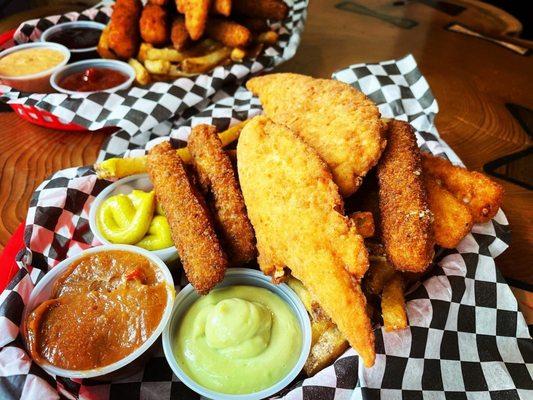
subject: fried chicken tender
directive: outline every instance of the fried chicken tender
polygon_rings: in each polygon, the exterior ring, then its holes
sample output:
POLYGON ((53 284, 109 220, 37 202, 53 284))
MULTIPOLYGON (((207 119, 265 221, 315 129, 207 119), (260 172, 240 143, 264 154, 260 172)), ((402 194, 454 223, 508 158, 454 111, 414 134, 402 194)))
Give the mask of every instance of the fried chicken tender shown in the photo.
POLYGON ((455 166, 449 161, 443 158, 433 156, 429 154, 423 154, 423 164, 424 172, 436 178, 449 191, 468 208, 473 218, 475 223, 481 223, 489 221, 495 216, 502 204, 504 191, 502 186, 482 173, 468 170, 459 166, 455 166))
POLYGON ((142 4, 140 0, 117 0, 113 7, 113 11, 109 25, 108 36, 107 38, 109 47, 116 55, 122 59, 128 59, 134 57, 137 52, 139 41, 139 19, 142 8, 142 4))
POLYGON ((148 155, 147 162, 148 173, 153 184, 157 200, 162 207, 169 222, 173 241, 177 249, 186 274, 189 281, 200 294, 206 294, 218 283, 223 279, 228 263, 227 258, 217 237, 205 200, 192 183, 186 172, 183 162, 169 142, 164 142, 152 148, 148 155))
POLYGON ((185 3, 184 7, 185 21, 186 27, 192 40, 196 40, 200 39, 203 34, 205 29, 209 11, 211 4, 211 0, 183 0, 185 3))
POLYGON ((208 36, 220 42, 226 46, 233 47, 245 47, 250 43, 252 36, 250 31, 245 27, 235 22, 227 20, 217 19, 212 19, 206 28, 206 32, 208 36))
POLYGON ((237 13, 250 17, 255 17, 265 19, 281 20, 285 19, 288 13, 288 6, 281 0, 233 0, 233 7, 237 13))
POLYGON ((215 127, 210 125, 199 125, 193 128, 188 140, 188 148, 192 158, 192 163, 203 191, 212 196, 215 221, 228 254, 231 264, 237 266, 250 261, 256 256, 255 237, 253 229, 247 215, 243 197, 239 187, 235 172, 229 158, 224 151, 215 127))
POLYGON ((232 0, 214 0, 213 3, 213 10, 217 13, 224 16, 229 17, 231 13, 232 4, 232 0))
POLYGON ((149 3, 144 8, 142 12, 139 24, 141 37, 146 42, 155 45, 163 45, 168 41, 169 33, 167 10, 163 7, 155 4, 149 3))
POLYGON ((177 16, 174 20, 172 24, 171 30, 171 34, 170 38, 174 48, 178 50, 182 50, 187 44, 190 38, 189 34, 185 25, 185 19, 181 16, 177 16))
POLYGON ((275 122, 286 126, 303 138, 306 143, 314 148, 331 169, 335 183, 339 186, 342 195, 346 197, 355 192, 360 185, 364 176, 377 162, 385 145, 382 135, 383 126, 380 120, 380 114, 375 104, 363 94, 347 84, 332 79, 316 79, 303 75, 288 73, 277 73, 254 78, 247 82, 246 87, 259 97, 267 116, 275 122))
POLYGON ((434 216, 433 226, 436 243, 442 247, 451 249, 456 247, 465 236, 471 231, 473 224, 473 219, 467 207, 453 196, 449 191, 439 185, 435 179, 426 173, 424 179, 427 192, 429 208, 434 216))
POLYGON ((377 174, 379 186, 379 202, 382 238, 388 260, 396 269, 401 271, 422 272, 428 267, 434 254, 434 240, 432 224, 422 173, 421 156, 412 127, 406 122, 391 120, 388 125, 388 144, 377 167, 377 174))
POLYGON ((366 310, 366 300, 362 292, 357 278, 361 278, 368 268, 368 260, 362 237, 358 234, 352 221, 343 215, 343 202, 327 166, 315 151, 290 130, 269 120, 262 115, 251 120, 243 129, 237 147, 238 171, 242 190, 249 216, 256 233, 259 265, 265 274, 278 278, 283 275, 285 266, 289 268, 293 276, 300 280, 362 358, 366 366, 373 366, 375 357, 374 337, 366 310))

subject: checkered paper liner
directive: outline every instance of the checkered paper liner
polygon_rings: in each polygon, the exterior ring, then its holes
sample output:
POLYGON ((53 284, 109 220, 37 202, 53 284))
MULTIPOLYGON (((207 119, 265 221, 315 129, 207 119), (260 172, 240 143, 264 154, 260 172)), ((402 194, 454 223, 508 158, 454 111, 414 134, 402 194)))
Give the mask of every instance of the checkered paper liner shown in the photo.
MULTIPOLYGON (((408 329, 390 333, 376 329, 376 362, 373 368, 364 368, 355 351, 350 349, 330 366, 311 378, 297 380, 276 397, 293 400, 391 399, 529 399, 533 393, 531 374, 533 363, 533 345, 526 323, 508 286, 495 266, 494 259, 506 249, 510 240, 508 222, 501 210, 491 222, 475 225, 472 232, 453 250, 439 250, 431 275, 410 289, 407 296, 408 329)), ((161 352, 155 354, 138 374, 121 381, 102 383, 49 376, 30 359, 23 347, 19 330, 23 308, 35 283, 47 270, 65 258, 97 244, 88 226, 88 211, 93 198, 110 182, 98 180, 90 167, 65 169, 54 174, 36 189, 29 208, 24 237, 26 248, 18 257, 21 269, 0 297, 0 398, 48 399, 58 397, 88 399, 199 399, 174 376, 161 352)), ((377 103, 384 117, 393 117, 409 121, 416 128, 419 145, 425 151, 444 156, 459 164, 458 156, 438 137, 433 120, 438 111, 437 104, 413 57, 408 56, 402 59, 373 64, 354 65, 335 73, 333 77, 358 87, 377 103)), ((127 148, 127 155, 135 155, 169 136, 175 146, 183 146, 190 127, 200 123, 212 123, 221 128, 261 112, 258 100, 241 87, 233 90, 220 92, 191 115, 158 126, 159 130, 135 139, 130 146, 111 140, 101 155, 127 148)), ((175 282, 185 283, 182 276, 175 276, 175 282)))
MULTIPOLYGON (((179 78, 172 82, 158 82, 142 87, 134 86, 129 89, 113 93, 103 93, 71 95, 57 93, 47 94, 23 93, 4 85, 0 85, 0 101, 37 107, 52 113, 64 123, 74 123, 93 131, 104 127, 115 126, 132 135, 139 132, 144 132, 200 103, 225 85, 233 84, 262 71, 267 71, 293 57, 299 44, 306 17, 308 0, 284 0, 289 6, 289 13, 286 19, 280 22, 271 21, 269 26, 279 34, 278 42, 274 45, 266 46, 258 57, 215 68, 210 72, 189 78, 179 78)), ((79 13, 75 12, 28 21, 22 24, 17 30, 12 41, 6 44, 7 48, 15 43, 22 43, 39 40, 41 33, 52 25, 77 20, 91 20, 107 23, 112 12, 112 6, 107 2, 103 3, 79 13)))

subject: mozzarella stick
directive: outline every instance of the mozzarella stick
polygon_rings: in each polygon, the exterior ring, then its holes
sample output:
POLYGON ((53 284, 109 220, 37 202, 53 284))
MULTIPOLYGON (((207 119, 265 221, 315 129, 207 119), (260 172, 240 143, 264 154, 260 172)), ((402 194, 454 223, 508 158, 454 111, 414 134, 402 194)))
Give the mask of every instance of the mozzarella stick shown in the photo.
POLYGON ((219 242, 205 201, 188 177, 182 160, 167 141, 154 147, 148 155, 147 164, 149 176, 153 184, 157 199, 164 211, 170 225, 172 238, 177 249, 186 274, 189 281, 200 294, 206 294, 218 283, 223 279, 228 263, 227 258, 219 242))
POLYGON ((379 186, 379 200, 382 240, 388 260, 399 271, 423 272, 430 263, 434 254, 434 241, 431 217, 427 201, 427 197, 422 175, 422 170, 420 153, 412 127, 406 122, 392 120, 388 126, 388 143, 377 167, 377 174, 379 186))

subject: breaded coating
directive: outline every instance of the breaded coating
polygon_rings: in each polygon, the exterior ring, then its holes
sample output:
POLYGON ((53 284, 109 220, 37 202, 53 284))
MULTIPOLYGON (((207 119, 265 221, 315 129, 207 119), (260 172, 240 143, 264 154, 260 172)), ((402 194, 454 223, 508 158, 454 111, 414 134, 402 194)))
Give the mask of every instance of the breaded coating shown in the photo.
POLYGON ((377 107, 364 94, 347 84, 332 79, 317 79, 307 76, 289 73, 278 73, 253 78, 247 82, 246 87, 259 97, 266 115, 275 122, 284 125, 302 137, 307 144, 313 147, 330 168, 335 182, 339 186, 342 196, 347 197, 356 191, 366 174, 378 161, 385 144, 382 134, 383 127, 377 107))
POLYGON ((431 216, 428 205, 426 192, 423 179, 420 153, 412 127, 406 122, 391 120, 388 125, 388 144, 377 167, 377 174, 379 186, 379 202, 382 239, 388 260, 396 269, 401 271, 422 272, 428 267, 434 254, 434 240, 431 216))
POLYGON ((189 281, 200 294, 206 294, 218 283, 223 279, 228 263, 226 256, 218 240, 206 203, 202 196, 192 184, 185 170, 182 160, 167 141, 152 148, 148 155, 147 162, 147 169, 154 188, 157 200, 162 207, 169 222, 173 241, 177 249, 186 274, 189 281))
POLYGON ((163 45, 168 41, 169 33, 167 9, 155 4, 149 3, 144 8, 142 12, 139 24, 141 37, 146 42, 155 45, 163 45))
POLYGON ((470 171, 464 168, 454 165, 448 160, 428 154, 423 154, 423 164, 424 172, 434 177, 441 182, 443 186, 455 196, 460 201, 467 206, 473 218, 475 223, 481 223, 489 221, 495 216, 502 204, 504 191, 501 185, 480 172, 470 171))
POLYGON ((231 161, 222 148, 222 143, 217 134, 216 127, 209 125, 199 125, 193 128, 188 140, 188 148, 192 158, 192 164, 198 177, 202 190, 212 198, 215 222, 228 255, 231 265, 236 266, 241 265, 254 259, 256 255, 255 238, 254 232, 247 215, 243 197, 231 161))
POLYGON ((384 286, 382 295, 381 304, 384 327, 386 331, 392 331, 406 328, 408 323, 407 319, 405 298, 404 295, 404 284, 402 276, 400 273, 396 272, 394 276, 384 286))
POLYGON ((201 38, 203 34, 205 29, 211 2, 210 0, 184 0, 185 4, 185 19, 186 27, 192 40, 197 40, 201 38))
POLYGON ((142 4, 140 0, 117 0, 114 5, 109 25, 108 36, 107 38, 109 47, 117 56, 123 59, 129 59, 136 55, 139 43, 139 19, 142 8, 142 4))
POLYGON ((366 310, 366 301, 357 279, 363 276, 368 267, 368 260, 362 237, 358 235, 352 221, 343 215, 343 202, 327 166, 313 149, 287 128, 271 121, 262 115, 251 120, 243 129, 237 147, 238 171, 242 190, 249 216, 256 233, 259 265, 265 274, 270 275, 275 279, 283 275, 285 266, 289 268, 293 276, 300 280, 360 355, 366 366, 372 366, 375 358, 374 337, 366 310))
POLYGON ((288 6, 281 0, 233 0, 233 7, 236 12, 245 16, 266 19, 281 20, 285 19, 288 13, 288 6))
POLYGON ((185 20, 183 16, 177 16, 173 21, 172 25, 170 38, 174 48, 178 50, 182 50, 188 42, 190 38, 189 34, 185 25, 185 20))
POLYGON ((213 0, 213 10, 214 12, 224 16, 229 17, 231 13, 232 4, 232 0, 213 0))
POLYGON ((250 31, 245 27, 235 22, 221 19, 211 19, 206 28, 206 32, 208 36, 220 42, 226 46, 233 47, 245 47, 250 43, 252 36, 250 31))
POLYGON ((374 219, 372 213, 368 211, 358 211, 350 214, 349 217, 354 223, 356 227, 358 233, 364 238, 368 238, 374 236, 375 230, 374 219))
POLYGON ((160 6, 166 6, 167 0, 149 0, 148 3, 150 4, 154 4, 160 6))
POLYGON ((427 193, 429 208, 434 217, 433 226, 436 243, 442 247, 451 249, 456 247, 467 234, 471 231, 473 224, 473 219, 467 207, 457 199, 447 190, 439 185, 435 178, 425 174, 424 179, 427 193))
POLYGON ((185 14, 186 6, 186 2, 189 0, 175 0, 176 8, 179 13, 184 14, 185 14))

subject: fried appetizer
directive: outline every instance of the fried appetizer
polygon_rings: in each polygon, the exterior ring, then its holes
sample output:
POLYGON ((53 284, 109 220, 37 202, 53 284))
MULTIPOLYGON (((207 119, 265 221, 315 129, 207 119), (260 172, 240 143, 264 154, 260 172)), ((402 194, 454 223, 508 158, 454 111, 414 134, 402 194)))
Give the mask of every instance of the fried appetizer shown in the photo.
POLYGON ((340 356, 346 351, 349 345, 343 335, 336 326, 334 326, 329 328, 319 336, 316 342, 312 346, 308 357, 304 366, 304 371, 308 376, 312 376, 321 370, 330 365, 340 356))
POLYGON ((381 303, 382 313, 385 331, 390 331, 407 328, 407 323, 406 306, 404 294, 404 284, 402 275, 400 273, 396 272, 394 276, 386 283, 383 289, 381 303))
POLYGON ((174 20, 172 24, 171 31, 171 35, 170 37, 173 47, 178 50, 182 50, 188 43, 190 38, 189 34, 185 25, 185 19, 181 16, 177 16, 174 20))
POLYGON ((425 174, 425 184, 427 192, 429 207, 434 217, 433 226, 436 243, 442 247, 451 249, 456 247, 467 234, 471 231, 473 224, 473 218, 466 206, 453 196, 450 192, 439 185, 435 178, 425 174))
POLYGON ((237 13, 250 17, 254 17, 264 19, 282 20, 285 19, 288 13, 288 6, 281 0, 233 0, 233 7, 237 13))
POLYGON ((179 13, 184 14, 185 14, 186 6, 186 2, 189 0, 175 0, 176 8, 179 13))
POLYGON ((168 141, 155 146, 149 153, 147 160, 147 169, 155 191, 157 200, 161 205, 169 222, 173 241, 177 249, 186 274, 189 281, 200 294, 206 294, 219 282, 223 279, 228 263, 226 256, 219 242, 207 207, 203 198, 192 183, 187 175, 183 162, 168 141))
POLYGON ((278 280, 285 274, 284 268, 288 266, 293 276, 301 281, 363 359, 366 366, 373 366, 375 357, 374 337, 366 310, 366 301, 357 279, 363 276, 368 267, 368 260, 362 237, 358 235, 354 223, 343 215, 343 202, 327 166, 313 149, 287 128, 260 116, 253 119, 243 128, 237 147, 238 173, 249 217, 255 230, 259 255, 258 262, 264 273, 278 280))
POLYGON ((256 254, 254 231, 247 216, 245 204, 230 160, 222 148, 222 143, 217 134, 216 127, 209 125, 198 125, 192 129, 188 142, 188 148, 192 158, 192 163, 203 191, 213 199, 214 217, 231 264, 236 266, 241 265, 252 260, 256 254))
POLYGON ((167 0, 149 0, 148 3, 150 4, 154 4, 160 6, 165 6, 167 2, 167 0))
POLYGON ((250 43, 252 36, 250 31, 245 27, 235 22, 227 20, 217 19, 212 19, 206 28, 206 32, 208 36, 220 42, 226 46, 233 47, 245 47, 250 43))
POLYGON ((149 3, 144 8, 142 12, 139 24, 141 37, 146 42, 155 45, 162 45, 167 42, 169 35, 168 19, 167 10, 163 7, 155 4, 149 3))
POLYGON ((467 206, 473 218, 475 223, 482 223, 491 220, 496 214, 501 206, 503 199, 503 187, 499 184, 481 173, 474 171, 470 171, 465 168, 455 166, 448 160, 428 154, 423 154, 423 164, 424 172, 436 178, 449 191, 459 200, 467 206))
POLYGON ((370 266, 368 271, 364 278, 364 287, 367 293, 377 295, 381 294, 386 283, 393 277, 396 272, 390 263, 386 259, 386 257, 378 255, 369 255, 370 262, 370 266))
POLYGON ((139 19, 142 8, 142 4, 140 0, 117 0, 114 5, 109 26, 107 39, 109 48, 121 59, 129 59, 135 56, 138 48, 139 40, 139 19))
POLYGON ((209 11, 211 2, 210 0, 181 0, 185 3, 184 7, 185 21, 186 27, 192 40, 198 40, 203 34, 205 29, 209 11))
POLYGON ((434 254, 434 241, 432 223, 422 173, 421 156, 412 127, 406 122, 391 120, 388 125, 387 146, 377 167, 377 173, 379 188, 379 202, 382 239, 388 260, 399 271, 423 272, 430 263, 434 254))
POLYGON ((366 174, 377 162, 385 145, 382 135, 383 126, 380 120, 380 114, 375 104, 363 94, 347 84, 332 79, 316 79, 307 76, 289 73, 277 73, 254 78, 247 82, 246 87, 259 97, 266 115, 275 122, 286 126, 300 136, 308 145, 312 146, 331 169, 335 183, 339 186, 341 194, 346 197, 355 192, 366 174))
POLYGON ((360 211, 352 213, 348 216, 354 223, 356 227, 358 233, 364 238, 372 237, 375 232, 375 228, 373 216, 371 212, 365 211, 360 211))
POLYGON ((232 0, 213 0, 213 8, 214 12, 227 17, 231 15, 232 0))

